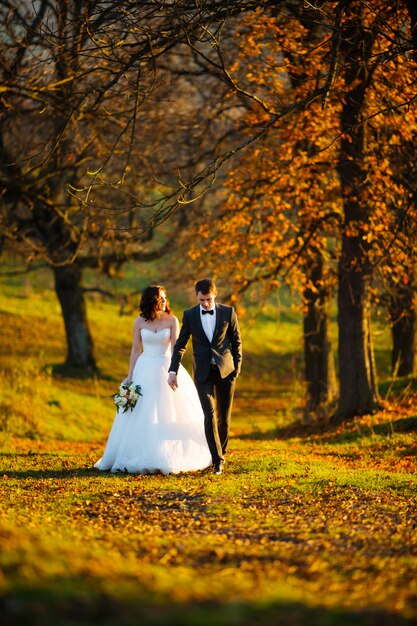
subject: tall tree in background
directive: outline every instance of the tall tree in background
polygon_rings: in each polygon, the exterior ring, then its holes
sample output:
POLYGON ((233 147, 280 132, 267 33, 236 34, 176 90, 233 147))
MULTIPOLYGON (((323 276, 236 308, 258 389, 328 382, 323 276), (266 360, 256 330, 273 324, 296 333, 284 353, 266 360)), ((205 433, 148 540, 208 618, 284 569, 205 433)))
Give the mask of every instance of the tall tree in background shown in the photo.
MULTIPOLYGON (((414 96, 403 85, 395 101, 383 103, 380 92, 389 81, 396 81, 399 65, 412 73, 410 30, 406 12, 384 3, 376 12, 359 1, 337 3, 331 22, 318 12, 323 21, 321 28, 310 27, 307 13, 288 3, 288 14, 280 8, 266 27, 249 25, 246 33, 242 33, 241 57, 234 79, 243 95, 256 93, 245 119, 249 128, 266 123, 270 116, 292 108, 294 116, 281 125, 275 124, 253 150, 243 157, 228 179, 232 193, 226 207, 220 211, 218 228, 211 234, 203 224, 199 235, 211 240, 216 259, 215 267, 232 270, 242 290, 259 281, 277 282, 291 273, 292 282, 309 295, 308 266, 319 250, 326 256, 340 250, 338 267, 339 358, 340 394, 338 413, 340 420, 371 411, 379 404, 370 324, 373 266, 384 252, 379 230, 391 213, 392 205, 380 196, 373 198, 374 186, 393 186, 392 173, 384 166, 379 173, 373 165, 377 153, 380 162, 382 146, 370 148, 368 138, 373 119, 382 118, 387 111, 397 110, 400 116, 404 104, 412 105, 414 96), (306 112, 298 104, 308 101, 319 76, 326 76, 324 113, 317 102, 310 103, 306 112), (322 41, 307 49, 309 27, 314 29, 322 41), (326 246, 335 238, 336 243, 326 254, 326 246)), ((320 282, 327 283, 330 277, 324 276, 320 282)), ((198 257, 198 249, 191 252, 198 257)), ((309 267, 317 269, 314 262, 309 267)))
MULTIPOLYGON (((374 120, 369 143, 374 152, 374 157, 370 156, 370 165, 377 173, 373 187, 373 200, 375 204, 375 211, 378 215, 378 206, 383 202, 387 207, 386 217, 373 229, 378 235, 379 254, 375 256, 374 263, 381 281, 383 292, 381 297, 387 309, 392 330, 392 371, 395 376, 416 375, 417 371, 417 273, 416 245, 417 237, 417 211, 416 202, 417 196, 415 147, 417 136, 417 112, 415 108, 408 108, 406 112, 406 124, 403 117, 394 106, 388 116, 374 120), (376 148, 383 145, 383 158, 376 148)), ((398 92, 408 90, 413 94, 414 88, 412 79, 398 66, 397 79, 403 88, 394 93, 389 91, 387 84, 386 96, 391 105, 396 104, 398 92)), ((379 298, 378 292, 375 297, 379 298)))
POLYGON ((56 290, 62 309, 68 345, 67 364, 95 369, 92 339, 88 327, 82 284, 82 272, 85 267, 108 269, 129 259, 144 260, 155 258, 167 249, 164 235, 153 245, 153 228, 167 217, 158 199, 173 201, 175 208, 183 206, 184 188, 176 182, 175 173, 184 160, 174 151, 163 166, 172 170, 163 186, 157 182, 161 172, 151 146, 157 144, 167 146, 166 136, 152 134, 169 107, 169 99, 155 110, 156 93, 162 84, 158 59, 173 52, 174 48, 198 41, 200 46, 211 45, 211 34, 233 11, 250 10, 254 2, 233 2, 227 8, 216 3, 152 2, 141 4, 130 2, 111 3, 98 0, 42 0, 32 3, 15 0, 0 5, 0 55, 2 78, 0 109, 0 171, 1 181, 0 232, 2 240, 29 262, 39 258, 49 264, 54 274, 56 290), (139 122, 149 123, 145 132, 139 122))
MULTIPOLYGON (((138 81, 139 64, 128 50, 118 49, 117 56, 112 54, 115 44, 127 41, 120 13, 107 3, 58 0, 52 3, 44 1, 30 5, 24 2, 3 3, 1 7, 1 23, 3 31, 0 54, 3 77, 0 130, 2 197, 0 226, 3 237, 28 260, 43 259, 51 266, 65 324, 68 348, 67 364, 95 369, 92 341, 88 326, 82 288, 82 269, 86 266, 95 266, 112 261, 110 253, 116 261, 124 251, 122 229, 132 224, 128 203, 118 197, 115 211, 104 215, 75 196, 74 189, 89 188, 92 179, 108 177, 107 196, 111 195, 126 166, 129 146, 120 147, 120 137, 132 131, 137 109, 151 87, 151 75, 143 70, 138 81), (134 84, 137 91, 131 100, 134 84), (98 172, 92 177, 88 171, 98 172), (100 167, 100 161, 108 166, 100 167)), ((128 37, 130 47, 135 43, 128 37)))
POLYGON ((374 44, 379 31, 366 23, 361 3, 349 3, 341 29, 341 53, 344 69, 341 75, 344 94, 340 116, 341 136, 337 169, 340 179, 344 219, 338 281, 339 368, 340 390, 338 413, 341 419, 372 411, 378 405, 378 392, 372 340, 370 311, 371 299, 371 265, 369 255, 371 242, 367 236, 369 228, 371 211, 368 200, 370 184, 365 165, 367 98, 375 66, 374 55, 374 44))
MULTIPOLYGON (((380 103, 371 99, 374 70, 413 51, 413 34, 401 6, 383 2, 373 9, 360 0, 325 2, 326 11, 286 0, 271 2, 153 2, 145 3, 59 0, 29 4, 18 0, 0 5, 4 35, 1 46, 3 78, 0 133, 2 187, 1 236, 19 248, 26 258, 45 258, 54 268, 61 304, 73 314, 66 316, 68 341, 78 338, 68 360, 94 366, 82 298, 71 297, 79 290, 82 267, 119 264, 132 255, 156 254, 155 248, 145 248, 153 228, 203 192, 214 181, 220 167, 234 155, 253 144, 251 176, 258 158, 260 177, 255 185, 242 173, 231 172, 229 189, 236 188, 223 215, 226 226, 220 225, 220 238, 230 224, 236 227, 236 242, 246 232, 247 268, 237 277, 243 289, 259 280, 281 281, 290 277, 305 294, 318 285, 308 251, 328 259, 342 245, 339 269, 340 324, 348 314, 354 290, 354 319, 348 333, 355 344, 356 374, 342 365, 343 388, 339 410, 341 417, 372 409, 377 399, 368 317, 372 270, 370 258, 377 246, 369 234, 372 229, 369 174, 367 167, 366 120, 381 114, 380 103), (158 98, 163 80, 169 75, 175 93, 179 82, 194 77, 194 90, 182 128, 172 128, 167 137, 153 134, 155 127, 162 131, 169 104, 158 98), (201 133, 202 113, 191 113, 193 102, 200 106, 198 78, 222 82, 216 110, 223 123, 206 125, 213 135, 201 133), (178 144, 181 137, 180 174, 174 175, 173 147, 178 144), (168 159, 151 145, 161 145, 161 136, 167 147, 168 159), (333 199, 340 180, 341 202, 333 199), (294 148, 286 135, 287 128, 294 136, 294 148), (186 151, 196 154, 184 159, 186 151)), ((323 283, 334 278, 324 265, 323 283)), ((175 99, 171 106, 171 118, 175 120, 175 99)))
MULTIPOLYGON (((234 282, 233 296, 261 282, 264 293, 277 288, 284 281, 304 295, 305 369, 307 388, 306 413, 322 413, 335 396, 335 390, 330 343, 327 331, 327 311, 334 281, 325 260, 334 253, 328 249, 328 236, 333 237, 340 214, 337 197, 338 180, 331 170, 332 153, 321 154, 337 131, 332 110, 322 112, 320 103, 312 103, 309 109, 287 118, 284 124, 270 127, 263 138, 240 158, 226 180, 226 197, 218 212, 203 217, 197 240, 201 245, 193 246, 190 253, 206 267, 211 252, 213 272, 221 273, 222 279, 234 282)), ((298 52, 305 49, 306 30, 284 14, 273 18, 258 15, 256 21, 245 19, 238 30, 239 52, 231 69, 231 77, 247 94, 257 89, 257 102, 247 101, 244 117, 239 120, 251 129, 269 121, 269 111, 280 102, 286 107, 309 93, 298 88, 306 76, 298 52), (285 33, 291 43, 291 52, 285 57, 281 43, 285 33)), ((311 45, 317 45, 318 33, 311 45)))

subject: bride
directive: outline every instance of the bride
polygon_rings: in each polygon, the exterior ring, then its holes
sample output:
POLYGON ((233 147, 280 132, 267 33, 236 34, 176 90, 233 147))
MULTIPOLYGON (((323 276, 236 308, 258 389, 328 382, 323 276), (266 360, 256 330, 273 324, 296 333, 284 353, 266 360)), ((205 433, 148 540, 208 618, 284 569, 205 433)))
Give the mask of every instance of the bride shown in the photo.
POLYGON ((174 392, 167 384, 168 372, 172 351, 179 333, 179 322, 171 313, 164 286, 151 285, 143 291, 139 308, 140 314, 135 320, 133 330, 133 341, 128 375, 123 384, 132 383, 140 385, 142 394, 133 410, 116 414, 103 455, 94 467, 103 471, 138 473, 144 474, 160 472, 164 474, 203 469, 211 465, 211 458, 204 432, 204 416, 196 389, 188 372, 181 365, 178 376, 179 386, 174 392))

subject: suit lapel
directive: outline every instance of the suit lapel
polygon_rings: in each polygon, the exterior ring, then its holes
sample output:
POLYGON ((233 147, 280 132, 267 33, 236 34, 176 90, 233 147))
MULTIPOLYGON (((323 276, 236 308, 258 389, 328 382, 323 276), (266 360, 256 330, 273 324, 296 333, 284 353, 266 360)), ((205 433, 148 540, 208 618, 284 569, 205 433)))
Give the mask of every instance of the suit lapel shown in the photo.
POLYGON ((200 335, 208 341, 206 334, 202 325, 200 309, 200 305, 197 305, 194 310, 195 312, 195 320, 196 326, 200 335))
POLYGON ((212 344, 213 343, 218 333, 220 327, 221 317, 221 310, 222 312, 220 305, 216 303, 215 305, 216 309, 216 322, 212 340, 212 344))

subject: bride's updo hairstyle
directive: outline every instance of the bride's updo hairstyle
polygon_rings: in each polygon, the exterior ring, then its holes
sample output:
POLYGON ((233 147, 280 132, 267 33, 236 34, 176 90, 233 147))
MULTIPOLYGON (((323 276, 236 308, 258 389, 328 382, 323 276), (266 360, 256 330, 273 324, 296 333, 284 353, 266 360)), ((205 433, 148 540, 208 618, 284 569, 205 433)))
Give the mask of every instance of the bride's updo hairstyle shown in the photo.
MULTIPOLYGON (((162 310, 162 304, 160 294, 162 290, 166 295, 166 290, 164 286, 151 284, 142 292, 141 299, 139 306, 140 315, 147 321, 153 321, 157 316, 157 312, 162 310)), ((171 314, 171 310, 169 304, 168 299, 166 299, 165 313, 171 314)))

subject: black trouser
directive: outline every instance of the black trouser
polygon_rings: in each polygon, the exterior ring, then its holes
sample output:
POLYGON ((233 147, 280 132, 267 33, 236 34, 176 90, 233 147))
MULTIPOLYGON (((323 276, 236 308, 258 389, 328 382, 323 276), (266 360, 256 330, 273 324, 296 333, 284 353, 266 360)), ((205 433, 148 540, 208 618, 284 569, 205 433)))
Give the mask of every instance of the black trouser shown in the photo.
POLYGON ((215 365, 211 365, 208 377, 204 382, 195 382, 205 418, 205 433, 209 449, 212 456, 213 463, 216 464, 223 460, 228 446, 230 421, 235 385, 235 381, 230 381, 227 377, 223 379, 220 374, 219 368, 215 365))

